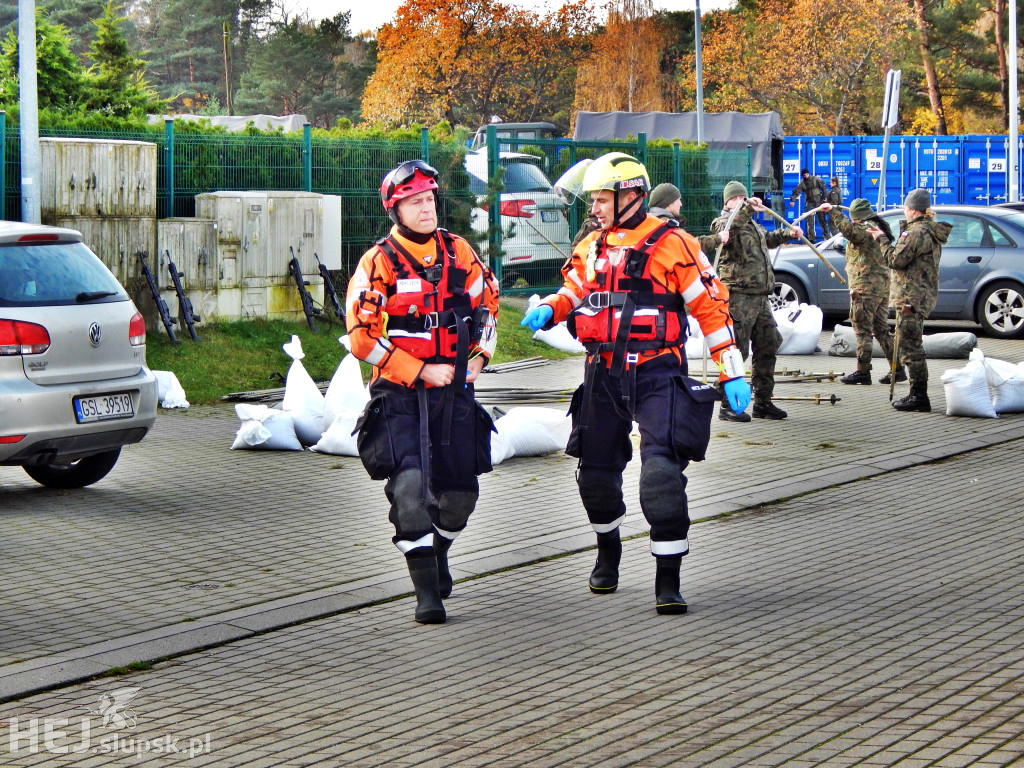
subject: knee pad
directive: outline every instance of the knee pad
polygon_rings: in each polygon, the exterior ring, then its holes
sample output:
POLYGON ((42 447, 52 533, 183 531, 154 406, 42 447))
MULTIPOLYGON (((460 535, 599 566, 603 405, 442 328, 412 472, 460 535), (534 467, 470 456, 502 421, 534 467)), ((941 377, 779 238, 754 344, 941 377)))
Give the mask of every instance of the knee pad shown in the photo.
POLYGON ((578 483, 581 500, 591 522, 601 524, 610 523, 625 515, 625 507, 622 497, 622 476, 608 472, 590 469, 581 469, 578 476, 578 483))
POLYGON ((437 527, 448 533, 454 534, 463 530, 466 526, 470 514, 474 511, 478 496, 476 492, 462 491, 445 491, 440 494, 437 527))
POLYGON ((386 495, 391 504, 390 520, 399 534, 410 534, 425 533, 432 530, 432 522, 427 504, 422 497, 422 472, 418 469, 400 471, 387 482, 385 489, 386 495))
POLYGON ((644 463, 641 469, 639 484, 639 494, 642 509, 649 522, 672 519, 681 515, 685 515, 687 507, 685 494, 686 482, 678 463, 668 457, 656 455, 648 458, 644 463))

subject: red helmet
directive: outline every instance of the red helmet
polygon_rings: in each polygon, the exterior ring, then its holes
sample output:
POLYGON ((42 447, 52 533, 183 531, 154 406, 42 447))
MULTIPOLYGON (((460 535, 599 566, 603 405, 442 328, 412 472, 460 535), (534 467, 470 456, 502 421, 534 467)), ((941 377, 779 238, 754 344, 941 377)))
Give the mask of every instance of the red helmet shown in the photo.
POLYGON ((439 187, 437 182, 438 172, 432 166, 421 160, 414 160, 403 163, 384 176, 380 191, 382 203, 389 216, 397 223, 397 213, 394 209, 399 200, 427 191, 433 191, 436 197, 439 187))

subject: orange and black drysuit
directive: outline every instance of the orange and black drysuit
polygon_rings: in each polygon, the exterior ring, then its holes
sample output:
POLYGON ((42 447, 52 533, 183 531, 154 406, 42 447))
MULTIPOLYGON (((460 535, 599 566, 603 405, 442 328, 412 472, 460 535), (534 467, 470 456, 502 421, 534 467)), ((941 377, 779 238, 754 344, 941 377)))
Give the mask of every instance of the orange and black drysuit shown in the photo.
POLYGON ((347 296, 347 324, 353 355, 373 366, 369 403, 357 427, 360 458, 373 479, 388 479, 384 490, 391 505, 390 518, 397 532, 392 541, 409 558, 431 556, 434 531, 450 543, 465 526, 478 498, 478 475, 490 471, 490 433, 493 426, 489 415, 475 402, 473 385, 465 383, 467 361, 480 354, 489 359, 496 343, 495 326, 498 308, 498 287, 491 274, 464 239, 439 228, 423 244, 404 237, 396 224, 389 234, 363 255, 351 279, 347 296), (427 386, 419 377, 425 363, 445 363, 455 365, 455 381, 444 387, 427 386))
POLYGON ((639 423, 641 460, 640 489, 641 508, 650 525, 651 552, 657 557, 677 558, 688 553, 688 514, 683 471, 690 461, 702 460, 710 437, 710 420, 717 393, 712 386, 689 378, 683 349, 687 326, 686 309, 699 322, 716 364, 724 352, 735 346, 728 306, 728 291, 715 275, 696 238, 650 215, 638 215, 610 230, 593 232, 578 244, 563 270, 564 286, 543 301, 553 308, 552 324, 564 320, 589 353, 585 382, 574 394, 570 408, 574 426, 566 452, 579 459, 578 483, 582 501, 598 538, 616 531, 625 516, 621 475, 633 452, 629 437, 634 419, 639 423))

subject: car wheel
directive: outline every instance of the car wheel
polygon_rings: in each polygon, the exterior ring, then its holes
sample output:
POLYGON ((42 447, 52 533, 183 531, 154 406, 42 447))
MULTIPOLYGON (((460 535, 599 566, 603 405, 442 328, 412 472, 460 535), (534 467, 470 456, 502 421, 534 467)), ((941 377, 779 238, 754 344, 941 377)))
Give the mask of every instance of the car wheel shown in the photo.
POLYGON ((997 281, 984 289, 977 303, 976 318, 987 334, 994 337, 1007 339, 1024 337, 1024 286, 1010 281, 997 281))
POLYGON ((776 276, 774 291, 768 297, 770 306, 773 310, 788 306, 791 302, 808 303, 808 297, 807 292, 797 279, 789 275, 781 274, 776 276))
POLYGON ((106 476, 112 469, 118 460, 121 449, 117 449, 79 459, 73 462, 44 465, 23 466, 24 471, 38 483, 49 488, 60 489, 72 489, 84 487, 97 482, 106 476))

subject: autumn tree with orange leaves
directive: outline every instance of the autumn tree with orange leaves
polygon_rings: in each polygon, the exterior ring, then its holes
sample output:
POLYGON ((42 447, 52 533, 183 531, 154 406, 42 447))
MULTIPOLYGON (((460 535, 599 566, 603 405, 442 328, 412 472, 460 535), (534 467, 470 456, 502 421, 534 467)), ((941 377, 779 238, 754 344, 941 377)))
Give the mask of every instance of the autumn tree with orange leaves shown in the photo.
POLYGON ((653 20, 654 10, 652 0, 619 0, 611 5, 605 30, 595 39, 591 54, 578 71, 576 86, 576 110, 597 111, 622 111, 633 112, 661 110, 665 108, 661 81, 660 60, 667 42, 653 20))
POLYGON ((396 125, 446 120, 454 125, 482 125, 496 114, 506 121, 554 120, 567 126, 575 76, 575 61, 585 54, 596 22, 585 0, 575 0, 543 16, 493 0, 407 0, 399 9, 394 22, 383 26, 378 35, 378 68, 366 87, 362 102, 362 115, 367 122, 396 125))
POLYGON ((705 22, 703 40, 705 107, 710 111, 776 111, 786 116, 786 132, 846 135, 861 131, 863 127, 878 120, 881 108, 881 90, 892 53, 906 47, 913 20, 906 5, 885 0, 846 0, 842 3, 822 3, 817 0, 764 0, 739 11, 709 14, 705 22))

